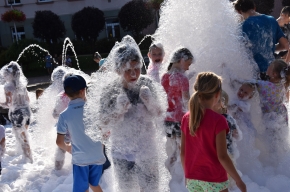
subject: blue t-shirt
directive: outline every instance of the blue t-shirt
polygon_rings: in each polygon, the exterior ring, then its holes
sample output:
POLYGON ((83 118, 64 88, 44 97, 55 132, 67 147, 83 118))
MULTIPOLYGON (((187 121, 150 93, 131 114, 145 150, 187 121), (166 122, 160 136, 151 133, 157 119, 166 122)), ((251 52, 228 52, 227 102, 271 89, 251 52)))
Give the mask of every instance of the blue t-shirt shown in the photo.
POLYGON ((106 62, 106 58, 102 58, 104 59, 101 59, 99 63, 99 67, 100 67, 106 62))
POLYGON ((72 151, 72 164, 83 166, 86 165, 91 165, 95 164, 100 165, 104 164, 106 160, 103 151, 103 147, 101 142, 93 142, 85 133, 85 129, 83 121, 83 113, 85 101, 79 98, 69 102, 67 109, 60 114, 57 126, 57 133, 61 134, 65 134, 69 131, 71 137, 72 151))
POLYGON ((52 59, 50 55, 46 55, 48 56, 45 56, 46 67, 48 67, 48 68, 52 66, 52 59))
POLYGON ((242 31, 246 34, 250 41, 250 48, 253 54, 254 59, 258 65, 261 72, 266 72, 269 65, 275 58, 274 55, 275 50, 275 46, 278 42, 281 37, 285 37, 277 22, 272 16, 262 15, 258 16, 251 16, 245 20, 242 26, 242 31))

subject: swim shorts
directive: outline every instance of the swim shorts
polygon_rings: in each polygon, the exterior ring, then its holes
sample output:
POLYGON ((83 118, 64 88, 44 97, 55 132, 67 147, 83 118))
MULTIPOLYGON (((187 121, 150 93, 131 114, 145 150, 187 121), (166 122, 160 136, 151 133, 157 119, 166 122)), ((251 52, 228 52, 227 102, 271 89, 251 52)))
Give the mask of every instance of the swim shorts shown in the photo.
POLYGON ((228 188, 229 184, 229 181, 221 182, 222 183, 213 182, 209 182, 197 180, 193 180, 189 179, 187 181, 187 188, 189 191, 190 192, 219 192, 228 188))

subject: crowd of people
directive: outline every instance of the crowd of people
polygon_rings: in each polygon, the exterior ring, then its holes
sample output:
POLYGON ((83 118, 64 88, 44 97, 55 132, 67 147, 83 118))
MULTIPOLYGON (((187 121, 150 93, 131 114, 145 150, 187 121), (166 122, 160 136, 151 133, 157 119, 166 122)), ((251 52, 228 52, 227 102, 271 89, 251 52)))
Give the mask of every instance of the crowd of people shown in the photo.
MULTIPOLYGON (((251 120, 249 102, 255 95, 259 95, 261 110, 264 117, 279 122, 279 129, 284 135, 288 135, 288 113, 285 104, 289 97, 288 90, 290 83, 289 50, 288 35, 283 33, 289 28, 290 8, 286 6, 281 12, 281 16, 277 21, 272 17, 257 13, 253 0, 236 0, 233 7, 243 17, 242 30, 245 36, 245 42, 258 68, 257 78, 250 80, 235 80, 240 86, 236 93, 236 101, 229 97, 222 85, 222 77, 212 72, 201 72, 197 74, 194 86, 189 85, 192 75, 186 74, 190 66, 194 64, 194 53, 185 47, 178 47, 170 53, 168 62, 164 62, 165 53, 162 42, 153 42, 149 48, 148 55, 150 61, 146 75, 140 75, 143 62, 141 53, 134 39, 129 36, 125 36, 120 43, 116 44, 107 59, 103 59, 97 51, 94 56, 94 61, 100 64, 100 68, 96 75, 113 75, 114 79, 110 81, 100 90, 95 90, 83 73, 70 69, 70 65, 55 68, 52 73, 52 81, 60 86, 55 93, 54 107, 51 114, 57 121, 57 129, 55 169, 62 169, 66 152, 72 154, 73 174, 73 192, 88 191, 89 187, 96 192, 101 192, 100 180, 105 170, 112 166, 114 170, 119 191, 131 191, 136 184, 140 191, 149 192, 161 191, 160 186, 161 178, 158 166, 160 151, 157 130, 164 129, 161 136, 166 138, 165 151, 167 158, 163 163, 168 172, 172 175, 174 165, 179 164, 183 167, 184 174, 180 179, 190 192, 200 191, 225 192, 230 187, 236 186, 243 192, 247 191, 245 184, 242 180, 236 168, 239 151, 236 142, 256 138, 257 130, 251 120), (97 124, 94 132, 100 136, 97 142, 85 131, 87 124, 84 112, 89 108, 86 104, 90 98, 86 94, 95 91, 100 92, 100 104, 93 115, 97 124), (105 147, 109 141, 110 158, 108 158, 105 147), (275 51, 286 51, 286 53, 275 55, 275 51), (162 119, 163 125, 158 124, 156 119, 162 119), (163 74, 161 69, 165 67, 167 71, 163 74), (133 182, 136 176, 138 182, 133 182)), ((17 140, 21 145, 24 156, 33 164, 33 157, 28 137, 28 129, 31 113, 28 94, 26 87, 27 81, 19 65, 15 62, 11 62, 3 67, 0 72, 5 82, 4 86, 6 102, 0 103, 2 107, 9 108, 9 117, 17 140)), ((285 139, 277 136, 277 128, 265 125, 268 131, 269 151, 276 151, 285 139)), ((1 158, 5 152, 5 128, 0 125, 0 175, 1 173, 1 158)), ((40 90, 37 94, 37 98, 45 97, 46 92, 40 90)), ((50 68, 49 64, 51 57, 46 55, 46 68, 50 68)))

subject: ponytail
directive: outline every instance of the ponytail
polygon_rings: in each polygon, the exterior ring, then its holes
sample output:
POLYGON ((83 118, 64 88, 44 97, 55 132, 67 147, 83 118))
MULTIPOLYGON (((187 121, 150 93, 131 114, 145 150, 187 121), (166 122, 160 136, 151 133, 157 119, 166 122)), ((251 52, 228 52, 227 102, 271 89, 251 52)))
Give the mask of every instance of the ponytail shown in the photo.
POLYGON ((204 114, 204 110, 200 103, 199 98, 199 94, 197 90, 191 97, 189 101, 189 105, 190 115, 189 125, 190 135, 194 136, 199 126, 204 114))
POLYGON ((221 77, 220 77, 215 74, 211 72, 203 72, 198 74, 194 87, 195 92, 191 97, 189 101, 189 112, 190 110, 189 127, 190 135, 195 136, 195 134, 204 116, 204 109, 202 105, 202 101, 209 100, 213 98, 215 94, 221 91, 222 90, 221 85, 221 77))

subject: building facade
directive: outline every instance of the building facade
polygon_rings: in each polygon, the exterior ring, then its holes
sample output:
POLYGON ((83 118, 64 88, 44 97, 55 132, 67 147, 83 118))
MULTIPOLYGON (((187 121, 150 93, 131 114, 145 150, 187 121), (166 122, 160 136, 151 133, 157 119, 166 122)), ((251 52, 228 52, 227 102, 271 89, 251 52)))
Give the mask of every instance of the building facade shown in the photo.
MULTIPOLYGON (((13 5, 12 3, 13 8, 18 9, 24 12, 27 19, 23 22, 19 23, 15 23, 16 25, 17 33, 15 31, 13 22, 9 23, 5 23, 2 21, 0 21, 0 43, 3 47, 7 47, 11 45, 16 39, 16 34, 20 40, 24 38, 30 39, 34 38, 33 33, 32 23, 35 15, 35 11, 49 10, 57 14, 64 23, 66 30, 66 36, 73 40, 75 37, 74 33, 71 27, 71 23, 72 15, 78 11, 86 7, 90 6, 95 7, 103 11, 105 16, 106 22, 104 29, 99 35, 98 39, 106 38, 111 37, 121 37, 127 34, 121 28, 119 24, 118 17, 119 11, 123 5, 131 0, 13 0, 13 5)), ((2 14, 12 8, 7 0, 2 0, 0 3, 0 13, 2 14)), ((150 30, 154 32, 155 28, 150 30)))

